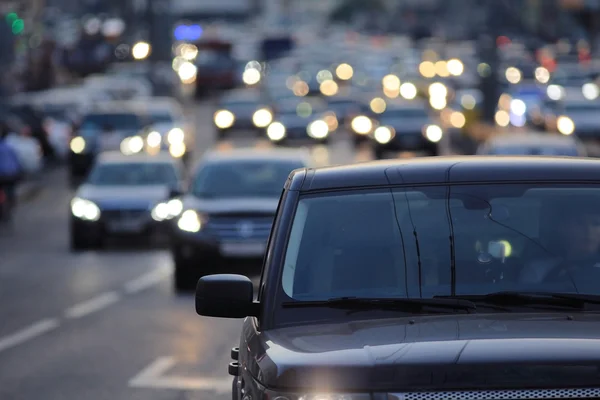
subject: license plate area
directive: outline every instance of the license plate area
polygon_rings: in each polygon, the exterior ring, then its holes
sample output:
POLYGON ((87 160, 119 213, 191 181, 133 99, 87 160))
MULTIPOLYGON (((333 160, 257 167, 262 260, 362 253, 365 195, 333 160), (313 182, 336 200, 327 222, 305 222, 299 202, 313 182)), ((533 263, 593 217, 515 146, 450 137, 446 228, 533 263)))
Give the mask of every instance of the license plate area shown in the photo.
POLYGON ((107 223, 108 230, 112 233, 138 233, 144 230, 145 224, 145 219, 138 217, 130 217, 128 218, 123 218, 111 221, 107 223))

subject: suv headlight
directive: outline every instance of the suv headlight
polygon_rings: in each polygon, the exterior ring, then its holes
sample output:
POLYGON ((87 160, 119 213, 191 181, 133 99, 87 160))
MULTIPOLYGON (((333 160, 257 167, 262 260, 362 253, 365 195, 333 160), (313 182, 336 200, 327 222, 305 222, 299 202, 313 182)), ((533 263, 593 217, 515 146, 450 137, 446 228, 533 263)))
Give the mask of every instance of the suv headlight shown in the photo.
POLYGON ((195 233, 199 232, 202 229, 203 223, 202 219, 199 213, 194 210, 187 210, 182 213, 177 222, 177 225, 179 229, 186 232, 195 233))
POLYGON ((293 394, 289 393, 279 393, 275 392, 267 391, 267 398, 275 400, 371 400, 371 394, 359 393, 343 393, 296 393, 293 394))
POLYGON ((183 204, 181 200, 177 199, 173 199, 166 202, 162 202, 158 204, 152 209, 151 214, 152 218, 156 221, 161 222, 159 221, 169 220, 181 214, 183 210, 183 204))
POLYGON ((75 197, 71 202, 71 209, 72 215, 80 219, 94 222, 99 220, 101 213, 100 209, 96 204, 91 201, 77 197, 75 197))

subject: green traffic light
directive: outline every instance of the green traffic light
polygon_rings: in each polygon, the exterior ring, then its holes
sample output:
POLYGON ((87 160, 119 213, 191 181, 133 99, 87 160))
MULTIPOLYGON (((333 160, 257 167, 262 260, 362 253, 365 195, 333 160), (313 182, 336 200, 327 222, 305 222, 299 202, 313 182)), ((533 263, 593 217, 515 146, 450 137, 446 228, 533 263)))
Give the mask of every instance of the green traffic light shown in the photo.
POLYGON ((16 19, 12 24, 12 33, 16 35, 20 34, 23 32, 24 28, 24 21, 21 19, 16 19))
POLYGON ((11 26, 18 18, 18 16, 16 13, 12 12, 8 14, 7 14, 5 18, 6 18, 7 24, 8 22, 11 26))

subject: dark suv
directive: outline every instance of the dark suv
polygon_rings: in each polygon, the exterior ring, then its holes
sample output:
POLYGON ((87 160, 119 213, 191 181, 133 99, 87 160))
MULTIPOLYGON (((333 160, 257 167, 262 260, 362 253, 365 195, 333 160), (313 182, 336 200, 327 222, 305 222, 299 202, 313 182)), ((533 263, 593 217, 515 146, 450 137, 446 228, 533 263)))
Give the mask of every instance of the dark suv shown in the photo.
POLYGON ((196 309, 201 316, 245 318, 239 346, 232 350, 233 399, 382 399, 436 400, 441 399, 502 399, 599 398, 598 374, 600 362, 600 209, 600 162, 588 159, 483 157, 441 158, 393 161, 294 171, 287 180, 269 241, 256 300, 251 280, 239 275, 203 276, 197 284, 196 309))

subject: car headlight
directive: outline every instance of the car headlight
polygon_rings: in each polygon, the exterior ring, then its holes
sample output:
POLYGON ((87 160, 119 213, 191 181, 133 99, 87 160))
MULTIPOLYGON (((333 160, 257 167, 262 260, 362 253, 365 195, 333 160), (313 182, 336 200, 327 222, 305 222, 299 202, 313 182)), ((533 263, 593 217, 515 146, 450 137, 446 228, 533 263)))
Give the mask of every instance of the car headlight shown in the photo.
POLYGON ((72 152, 76 154, 80 154, 84 151, 86 147, 86 143, 83 137, 79 136, 73 138, 70 142, 70 148, 72 152))
POLYGON ((77 197, 75 197, 71 202, 71 211, 73 216, 80 219, 94 222, 99 220, 101 213, 100 209, 96 204, 91 201, 77 197))
POLYGON ((167 140, 170 145, 174 145, 176 144, 183 143, 185 138, 185 135, 183 130, 179 128, 173 128, 168 132, 167 136, 167 140))
POLYGON ((144 148, 144 140, 139 136, 132 136, 134 137, 124 138, 120 145, 120 149, 122 153, 128 155, 135 154, 141 152, 144 148))
POLYGON ((187 148, 183 142, 179 143, 172 144, 169 148, 169 152, 172 156, 176 158, 180 158, 184 156, 186 152, 187 148))
POLYGON ((152 210, 151 215, 154 220, 159 222, 172 219, 177 216, 180 215, 183 210, 183 202, 179 199, 173 199, 166 202, 162 202, 156 205, 152 210))
POLYGON ((365 135, 371 132, 373 125, 371 119, 365 116, 357 116, 352 120, 351 125, 352 129, 358 134, 365 135))
POLYGON ((177 222, 178 228, 183 231, 192 233, 196 233, 200 231, 202 227, 202 221, 199 214, 193 210, 185 210, 181 215, 177 222))
POLYGON ((425 137, 430 141, 436 143, 438 142, 442 139, 443 135, 443 131, 442 130, 439 126, 435 125, 429 125, 425 130, 425 137))
POLYGON ((320 393, 290 393, 274 392, 267 390, 267 398, 277 400, 371 400, 371 394, 361 393, 326 393, 328 392, 320 393))
POLYGON ((256 111, 253 115, 253 122, 256 127, 260 128, 264 128, 268 126, 272 121, 273 120, 273 116, 271 112, 267 109, 263 108, 256 111))
POLYGON ((374 134, 374 138, 378 143, 382 144, 386 144, 390 142, 395 135, 395 131, 391 128, 386 126, 380 126, 375 130, 374 134))
POLYGON ((286 128, 285 127, 282 123, 278 122, 273 122, 268 126, 267 131, 267 135, 271 141, 277 141, 282 140, 285 136, 286 132, 286 128))
POLYGON ((575 125, 571 118, 570 118, 566 116, 560 116, 557 120, 557 130, 564 135, 570 135, 573 133, 575 129, 575 125))
POLYGON ((156 131, 153 131, 148 134, 146 141, 149 147, 155 148, 160 146, 162 141, 162 137, 160 133, 156 131))
POLYGON ((309 136, 316 139, 323 139, 327 137, 329 133, 329 126, 325 121, 321 120, 316 120, 309 125, 307 131, 309 136))
POLYGON ((224 129, 228 128, 232 126, 235 120, 235 117, 233 113, 227 110, 220 110, 215 113, 214 118, 215 125, 219 128, 224 129))

